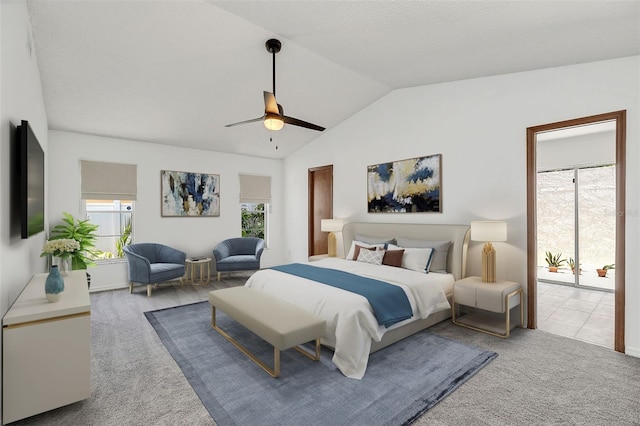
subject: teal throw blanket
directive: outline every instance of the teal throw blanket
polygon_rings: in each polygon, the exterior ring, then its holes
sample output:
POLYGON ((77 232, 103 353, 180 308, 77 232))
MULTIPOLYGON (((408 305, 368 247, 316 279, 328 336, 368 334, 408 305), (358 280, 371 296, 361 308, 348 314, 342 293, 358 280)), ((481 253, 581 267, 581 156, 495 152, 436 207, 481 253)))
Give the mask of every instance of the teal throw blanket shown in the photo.
POLYGON ((355 293, 364 296, 369 302, 373 309, 374 314, 379 324, 388 327, 413 316, 410 303, 403 289, 390 283, 369 278, 334 269, 318 267, 304 264, 294 263, 270 268, 275 270, 315 281, 355 293))

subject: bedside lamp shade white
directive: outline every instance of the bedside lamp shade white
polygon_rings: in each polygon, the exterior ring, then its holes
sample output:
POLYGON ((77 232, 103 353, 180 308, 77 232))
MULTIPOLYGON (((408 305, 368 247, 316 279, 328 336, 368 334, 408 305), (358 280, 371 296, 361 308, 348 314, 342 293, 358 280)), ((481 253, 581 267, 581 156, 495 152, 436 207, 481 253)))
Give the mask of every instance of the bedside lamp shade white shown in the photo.
POLYGON ((507 240, 507 223, 502 221, 471 221, 471 235, 470 237, 472 241, 480 241, 485 242, 482 253, 482 282, 496 282, 496 252, 491 242, 502 242, 507 240))
POLYGON ((329 232, 328 239, 328 255, 331 257, 335 257, 337 252, 336 251, 336 232, 342 232, 343 224, 343 220, 339 219, 321 219, 321 232, 329 232))

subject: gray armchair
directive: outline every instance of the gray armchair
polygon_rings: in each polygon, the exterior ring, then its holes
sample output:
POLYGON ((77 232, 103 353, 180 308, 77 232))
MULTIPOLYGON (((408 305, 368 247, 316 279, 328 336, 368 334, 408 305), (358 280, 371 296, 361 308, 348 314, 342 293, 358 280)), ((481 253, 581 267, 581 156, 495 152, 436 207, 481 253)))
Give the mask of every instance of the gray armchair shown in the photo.
POLYGON ((147 296, 150 297, 152 292, 152 285, 163 282, 179 278, 182 286, 182 279, 185 273, 185 264, 186 254, 181 251, 161 244, 153 243, 141 243, 137 244, 132 244, 123 248, 124 253, 128 263, 128 277, 130 284, 129 288, 131 294, 134 284, 147 284, 147 296))
POLYGON ((249 237, 245 238, 234 238, 225 240, 221 242, 212 250, 216 261, 217 278, 220 282, 221 272, 256 270, 260 269, 260 259, 265 247, 265 241, 259 238, 249 237))

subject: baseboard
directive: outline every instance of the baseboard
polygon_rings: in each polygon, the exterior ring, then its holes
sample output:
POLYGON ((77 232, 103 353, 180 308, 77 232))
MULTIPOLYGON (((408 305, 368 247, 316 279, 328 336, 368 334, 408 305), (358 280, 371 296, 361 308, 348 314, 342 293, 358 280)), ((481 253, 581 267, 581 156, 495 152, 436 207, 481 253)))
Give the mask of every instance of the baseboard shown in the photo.
POLYGON ((90 288, 89 292, 91 293, 95 292, 106 291, 129 288, 129 284, 127 283, 116 283, 116 284, 97 286, 92 285, 90 288))
POLYGON ((625 353, 628 355, 640 358, 640 348, 636 348, 630 347, 627 346, 625 349, 625 353))

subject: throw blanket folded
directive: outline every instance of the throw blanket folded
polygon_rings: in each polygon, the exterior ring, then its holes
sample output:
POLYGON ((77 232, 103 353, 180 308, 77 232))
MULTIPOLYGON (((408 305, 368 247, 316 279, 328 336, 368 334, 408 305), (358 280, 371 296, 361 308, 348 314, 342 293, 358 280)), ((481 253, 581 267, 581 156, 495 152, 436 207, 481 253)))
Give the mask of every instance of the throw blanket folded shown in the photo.
POLYGON ((409 301, 403 289, 390 283, 369 278, 334 269, 316 267, 304 264, 295 263, 273 267, 271 269, 308 279, 358 294, 366 298, 372 307, 375 316, 379 324, 388 327, 412 317, 412 309, 409 301))

